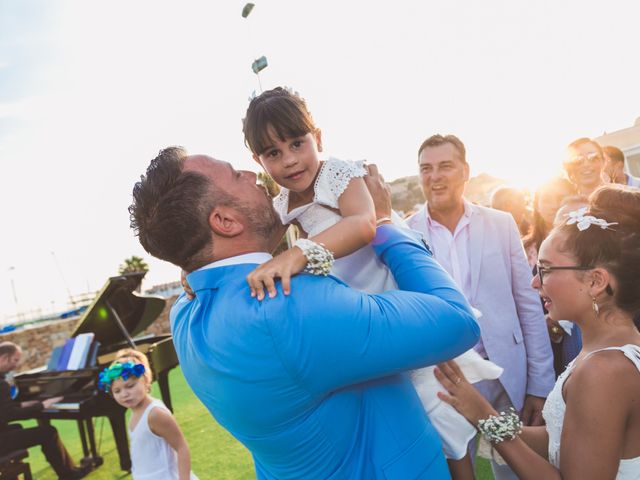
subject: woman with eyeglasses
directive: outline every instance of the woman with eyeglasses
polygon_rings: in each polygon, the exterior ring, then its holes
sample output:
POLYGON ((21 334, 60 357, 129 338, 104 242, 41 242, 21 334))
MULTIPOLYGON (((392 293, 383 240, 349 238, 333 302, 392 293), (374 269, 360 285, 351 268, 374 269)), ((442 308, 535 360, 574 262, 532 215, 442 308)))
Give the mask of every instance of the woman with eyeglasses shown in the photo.
POLYGON ((538 263, 538 273, 531 285, 538 290, 552 318, 572 318, 582 329, 583 347, 579 354, 560 376, 543 409, 546 427, 523 427, 515 412, 496 412, 465 378, 454 362, 439 365, 435 374, 446 390, 438 395, 453 406, 478 428, 521 479, 544 479, 617 480, 640 479, 640 278, 640 191, 628 187, 608 185, 593 192, 588 210, 573 212, 566 222, 555 228, 541 246, 538 263))
POLYGON ((578 194, 588 196, 592 193, 600 186, 604 184, 604 173, 603 171, 605 164, 604 154, 601 146, 594 140, 587 138, 579 138, 568 145, 568 156, 563 165, 568 178, 574 185, 578 194))

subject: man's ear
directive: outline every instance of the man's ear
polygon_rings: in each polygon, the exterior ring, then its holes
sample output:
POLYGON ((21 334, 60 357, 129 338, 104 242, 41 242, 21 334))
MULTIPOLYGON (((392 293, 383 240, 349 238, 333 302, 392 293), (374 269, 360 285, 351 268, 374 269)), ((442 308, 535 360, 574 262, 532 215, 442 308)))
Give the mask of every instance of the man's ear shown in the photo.
POLYGON ((231 238, 241 234, 244 230, 244 224, 240 220, 240 216, 236 210, 227 206, 219 206, 214 208, 209 216, 209 225, 214 233, 219 236, 231 238))
POLYGON ((465 162, 464 165, 464 180, 466 183, 469 179, 470 175, 470 171, 469 164, 465 162))
POLYGON ((322 144, 322 134, 321 129, 318 128, 314 133, 315 141, 316 139, 317 148, 319 152, 322 152, 323 149, 322 144))

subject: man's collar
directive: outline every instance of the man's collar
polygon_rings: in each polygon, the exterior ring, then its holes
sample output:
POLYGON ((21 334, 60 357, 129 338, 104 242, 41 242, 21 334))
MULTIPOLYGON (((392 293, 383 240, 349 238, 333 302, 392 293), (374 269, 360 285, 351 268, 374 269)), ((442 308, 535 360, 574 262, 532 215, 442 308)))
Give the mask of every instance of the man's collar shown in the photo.
POLYGON ((196 270, 196 271, 233 265, 244 264, 261 264, 266 262, 273 258, 269 253, 263 252, 254 252, 252 253, 244 254, 226 258, 221 260, 215 261, 196 270))
MULTIPOLYGON (((463 205, 464 211, 462 216, 465 217, 470 218, 473 213, 473 207, 472 209, 473 204, 463 197, 463 205)), ((430 225, 433 220, 430 214, 428 202, 425 202, 424 208, 427 221, 430 225)))

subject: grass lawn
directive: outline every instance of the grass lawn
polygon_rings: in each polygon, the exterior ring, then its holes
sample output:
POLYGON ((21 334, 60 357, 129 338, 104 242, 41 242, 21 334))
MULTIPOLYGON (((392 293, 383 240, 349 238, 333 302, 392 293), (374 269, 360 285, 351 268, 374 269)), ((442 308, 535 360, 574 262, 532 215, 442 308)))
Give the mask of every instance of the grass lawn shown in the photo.
MULTIPOLYGON (((175 415, 189 443, 192 459, 192 468, 201 480, 255 479, 253 463, 247 450, 216 423, 188 387, 179 367, 170 373, 170 385, 175 415)), ((91 480, 107 480, 130 478, 129 474, 120 470, 117 454, 108 421, 102 417, 95 420, 96 439, 99 453, 104 457, 104 464, 86 477, 91 480)), ((54 421, 53 424, 58 430, 73 458, 77 460, 83 455, 75 421, 54 421)), ((38 446, 29 450, 29 463, 35 480, 56 480, 57 477, 44 458, 38 446)), ((493 479, 488 462, 479 458, 477 472, 478 480, 489 480, 493 479)), ((160 398, 156 382, 151 395, 160 398)), ((35 421, 24 422, 25 426, 35 425, 35 421)))

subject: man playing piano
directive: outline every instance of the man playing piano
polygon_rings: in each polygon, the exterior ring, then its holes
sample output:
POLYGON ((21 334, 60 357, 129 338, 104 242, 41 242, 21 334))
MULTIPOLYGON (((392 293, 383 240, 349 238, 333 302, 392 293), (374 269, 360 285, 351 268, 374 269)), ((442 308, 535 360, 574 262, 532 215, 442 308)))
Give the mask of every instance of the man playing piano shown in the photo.
POLYGON ((56 430, 53 426, 46 424, 24 429, 19 424, 10 424, 11 421, 31 418, 35 414, 61 400, 61 397, 47 399, 42 401, 16 402, 12 399, 10 385, 5 379, 5 375, 16 368, 22 358, 22 351, 19 346, 11 342, 0 342, 0 455, 4 455, 16 450, 25 449, 38 445, 42 447, 44 455, 60 479, 68 480, 84 478, 89 472, 91 466, 76 467, 68 452, 62 443, 56 430))

